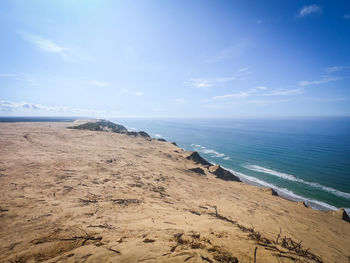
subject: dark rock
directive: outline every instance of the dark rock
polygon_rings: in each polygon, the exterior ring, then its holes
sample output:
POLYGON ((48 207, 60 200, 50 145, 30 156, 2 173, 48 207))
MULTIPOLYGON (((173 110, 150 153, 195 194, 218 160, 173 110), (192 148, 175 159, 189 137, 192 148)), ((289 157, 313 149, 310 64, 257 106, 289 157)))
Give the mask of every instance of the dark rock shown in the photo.
POLYGON ((134 137, 138 136, 138 133, 134 131, 128 131, 127 134, 129 136, 136 136, 134 137))
POLYGON ((187 151, 184 156, 186 159, 191 160, 199 164, 206 165, 211 165, 211 164, 199 155, 198 152, 194 151, 187 151))
POLYGON ((209 167, 209 171, 213 174, 216 175, 217 178, 227 181, 232 181, 241 182, 241 181, 238 177, 234 175, 230 172, 228 170, 224 169, 219 165, 214 165, 209 167))
POLYGON ((189 170, 196 173, 200 174, 205 175, 205 174, 204 170, 198 167, 194 168, 190 168, 189 170))
POLYGON ((269 194, 274 196, 278 196, 278 195, 277 191, 271 188, 263 188, 263 191, 269 194))
POLYGON ((301 201, 297 203, 299 204, 299 205, 303 207, 308 208, 309 206, 303 201, 301 201))
POLYGON ((175 145, 176 146, 177 146, 176 142, 171 142, 171 144, 175 145))
POLYGON ((162 138, 155 139, 158 141, 165 142, 166 142, 166 140, 162 138))
POLYGON ((341 219, 347 222, 350 222, 350 218, 348 214, 347 213, 344 208, 340 208, 339 210, 335 211, 331 211, 331 214, 336 217, 341 219))
POLYGON ((138 134, 143 137, 150 138, 150 135, 144 131, 139 131, 138 134))

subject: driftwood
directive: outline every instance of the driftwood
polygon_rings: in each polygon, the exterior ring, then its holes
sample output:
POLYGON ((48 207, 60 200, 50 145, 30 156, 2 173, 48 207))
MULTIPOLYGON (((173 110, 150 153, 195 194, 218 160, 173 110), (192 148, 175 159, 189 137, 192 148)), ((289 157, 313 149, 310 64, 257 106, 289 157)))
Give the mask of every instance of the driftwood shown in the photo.
MULTIPOLYGON (((276 252, 273 254, 277 257, 283 257, 291 259, 296 260, 300 257, 311 260, 318 263, 323 263, 322 259, 309 251, 309 249, 305 249, 301 246, 302 242, 303 241, 297 242, 288 237, 284 237, 280 242, 279 240, 281 236, 282 231, 281 229, 275 241, 269 239, 264 237, 259 231, 255 231, 253 227, 247 228, 233 220, 218 213, 218 210, 216 206, 211 206, 215 209, 215 213, 212 212, 206 213, 217 218, 224 221, 228 222, 237 227, 244 232, 248 233, 249 238, 256 241, 259 245, 265 247, 265 249, 270 250, 276 252), (288 252, 279 249, 277 246, 280 246, 288 250, 288 252)), ((254 262, 256 262, 256 258, 257 246, 254 252, 254 262)))

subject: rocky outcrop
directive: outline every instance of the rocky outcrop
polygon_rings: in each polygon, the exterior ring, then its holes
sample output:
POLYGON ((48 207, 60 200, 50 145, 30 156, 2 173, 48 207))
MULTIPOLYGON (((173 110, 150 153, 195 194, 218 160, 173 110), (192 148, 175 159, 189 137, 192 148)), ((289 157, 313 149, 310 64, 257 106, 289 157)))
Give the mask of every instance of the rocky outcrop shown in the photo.
POLYGON ((105 120, 99 120, 95 122, 89 122, 79 125, 71 127, 69 127, 67 128, 83 130, 100 131, 110 132, 121 133, 126 133, 128 132, 126 128, 122 125, 118 124, 105 120))
POLYGON ((194 151, 189 151, 185 152, 184 156, 186 159, 194 161, 196 163, 208 166, 212 165, 211 164, 199 155, 198 152, 194 151))
POLYGON ((89 122, 79 125, 67 128, 74 129, 85 130, 98 131, 111 132, 125 134, 129 136, 139 136, 143 137, 147 139, 150 138, 150 135, 144 131, 134 132, 136 131, 129 131, 122 125, 118 124, 105 120, 98 120, 94 122, 89 122))
POLYGON ((194 167, 196 168, 190 168, 189 170, 195 173, 202 174, 200 175, 205 175, 205 173, 203 169, 198 167, 194 167))
POLYGON ((146 138, 151 138, 149 134, 144 131, 139 131, 138 134, 139 135, 146 138))
POLYGON ((129 136, 136 136, 134 137, 138 136, 138 132, 132 131, 128 131, 127 134, 129 136))
POLYGON ((302 201, 298 202, 298 205, 305 208, 309 208, 309 206, 304 202, 306 201, 302 201))
POLYGON ((333 215, 333 216, 343 220, 347 222, 350 222, 350 218, 348 214, 347 213, 344 208, 340 208, 339 210, 329 212, 333 215))
POLYGON ((209 171, 213 174, 216 175, 217 178, 227 181, 232 181, 241 182, 241 181, 238 177, 234 175, 230 172, 228 170, 224 169, 219 165, 214 165, 209 167, 209 171))
POLYGON ((268 194, 275 196, 279 196, 278 195, 277 191, 271 188, 262 188, 262 192, 263 191, 268 194))
POLYGON ((166 142, 166 140, 162 138, 159 138, 155 140, 162 142, 166 142))

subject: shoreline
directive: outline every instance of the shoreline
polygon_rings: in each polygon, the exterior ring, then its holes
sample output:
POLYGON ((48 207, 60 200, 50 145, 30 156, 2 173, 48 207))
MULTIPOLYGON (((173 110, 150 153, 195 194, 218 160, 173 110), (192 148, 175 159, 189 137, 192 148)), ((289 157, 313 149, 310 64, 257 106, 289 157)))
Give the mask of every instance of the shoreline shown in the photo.
MULTIPOLYGON (((288 189, 280 188, 274 185, 244 174, 224 167, 220 165, 224 171, 229 171, 232 175, 237 177, 244 183, 262 188, 272 189, 276 194, 279 197, 292 202, 299 203, 301 202, 305 207, 310 207, 315 210, 323 212, 340 211, 338 210, 344 209, 345 213, 345 218, 349 218, 350 212, 349 214, 350 208, 344 207, 336 207, 321 201, 317 200, 310 199, 296 194, 288 189)), ((210 163, 213 165, 217 165, 216 163, 212 163, 206 159, 201 156, 198 151, 193 151, 201 158, 202 158, 204 163, 210 163)), ((156 141, 167 142, 167 140, 163 138, 153 138, 146 133, 149 138, 156 141)), ((134 133, 137 131, 140 133, 145 133, 143 130, 134 129, 132 129, 131 133, 134 133)), ((177 147, 184 151, 188 151, 180 147, 175 142, 171 142, 177 147)), ((115 125, 120 125, 124 127, 123 124, 117 123, 115 125)), ((74 128, 73 126, 68 128, 74 128)), ((102 119, 96 119, 99 120, 104 120, 102 119)), ((130 129, 129 127, 125 126, 126 127, 130 129)), ((130 133, 128 130, 127 133, 130 133)))
MULTIPOLYGON (((280 197, 292 202, 304 202, 308 206, 316 210, 324 212, 335 211, 340 210, 338 209, 344 208, 347 214, 350 215, 350 207, 337 207, 320 200, 312 199, 294 193, 293 191, 286 188, 281 188, 277 186, 248 175, 242 173, 226 167, 220 164, 221 167, 229 171, 234 175, 240 178, 244 183, 255 186, 265 188, 270 188, 278 192, 278 194, 280 197)), ((167 139, 165 138, 156 136, 152 139, 158 140, 160 138, 167 139)), ((204 147, 200 145, 195 145, 193 143, 190 144, 198 147, 204 147)), ((207 159, 203 158, 214 165, 218 164, 207 160, 207 159)), ((316 181, 307 184, 318 184, 316 181)), ((132 130, 140 130, 136 128, 132 128, 132 130)), ((201 153, 195 147, 196 152, 201 153)), ((179 147, 183 150, 187 150, 185 148, 179 147)), ((337 188, 333 190, 338 191, 337 188)), ((326 188, 326 186, 322 186, 326 188)), ((128 128, 130 127, 125 126, 128 128)), ((213 151, 215 150, 210 150, 213 151)), ((301 180, 303 179, 298 179, 301 180)))
MULTIPOLYGON (((350 207, 337 207, 322 201, 317 200, 308 198, 297 194, 290 190, 285 188, 281 188, 269 183, 253 177, 223 166, 220 164, 221 167, 230 172, 241 179, 241 181, 247 184, 255 186, 262 188, 268 188, 272 189, 278 193, 278 196, 292 202, 302 202, 313 209, 324 212, 335 211, 343 208, 348 215, 350 215, 350 207)), ((0 117, 2 120, 0 123, 23 123, 28 122, 27 119, 31 119, 33 123, 38 122, 65 122, 78 123, 76 122, 82 123, 93 122, 97 120, 104 120, 102 119, 97 119, 73 117, 56 117, 58 118, 49 117, 0 117), (9 122, 4 120, 9 119, 9 122)), ((121 124, 123 126, 129 129, 131 133, 138 131, 144 132, 136 128, 131 128, 125 125, 121 124)), ((157 137, 150 137, 154 140, 162 141, 166 138, 155 136, 157 137)), ((176 146, 183 150, 187 150, 181 147, 180 147, 174 142, 176 146)), ((204 159, 208 162, 217 165, 209 161, 202 157, 204 159)), ((318 183, 316 182, 310 182, 313 183, 318 183)), ((199 155, 199 151, 197 151, 199 155)))

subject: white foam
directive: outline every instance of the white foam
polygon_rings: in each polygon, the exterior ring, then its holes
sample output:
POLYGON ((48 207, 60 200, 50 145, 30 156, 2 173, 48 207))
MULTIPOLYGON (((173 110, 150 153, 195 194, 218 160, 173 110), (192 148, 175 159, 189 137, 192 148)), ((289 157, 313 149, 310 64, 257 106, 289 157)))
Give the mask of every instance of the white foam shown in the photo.
POLYGON ((154 134, 154 137, 158 138, 162 138, 162 135, 158 134, 154 134))
POLYGON ((350 208, 346 208, 344 209, 349 216, 350 216, 350 208))
POLYGON ((280 196, 293 201, 303 201, 308 205, 315 209, 324 211, 331 210, 337 210, 338 208, 336 207, 320 201, 312 199, 310 199, 300 196, 289 190, 284 188, 280 188, 273 184, 268 183, 254 177, 249 176, 230 169, 225 168, 235 175, 239 177, 243 182, 255 185, 260 186, 271 188, 275 190, 278 194, 280 196))
POLYGON ((192 144, 190 145, 196 149, 194 150, 196 150, 203 153, 208 154, 209 154, 213 157, 217 157, 217 158, 221 157, 225 157, 225 154, 217 152, 217 151, 210 149, 207 148, 198 144, 192 144))
POLYGON ((130 127, 126 125, 123 125, 130 131, 138 131, 138 129, 136 128, 130 127))
POLYGON ((308 185, 312 187, 322 189, 320 190, 326 191, 333 194, 343 198, 350 199, 350 193, 343 192, 326 186, 324 186, 318 183, 305 181, 305 180, 298 178, 292 175, 280 172, 266 168, 256 165, 246 165, 244 167, 250 170, 263 173, 268 174, 282 178, 288 180, 302 183, 308 185))
POLYGON ((225 160, 229 160, 231 158, 227 156, 227 157, 222 158, 225 160))

